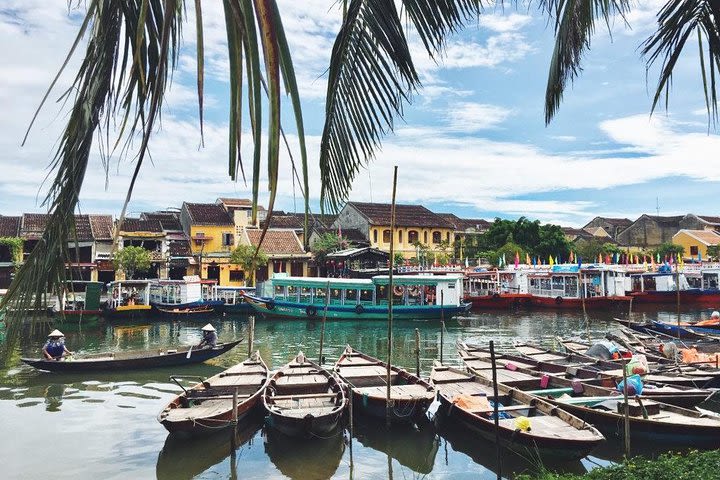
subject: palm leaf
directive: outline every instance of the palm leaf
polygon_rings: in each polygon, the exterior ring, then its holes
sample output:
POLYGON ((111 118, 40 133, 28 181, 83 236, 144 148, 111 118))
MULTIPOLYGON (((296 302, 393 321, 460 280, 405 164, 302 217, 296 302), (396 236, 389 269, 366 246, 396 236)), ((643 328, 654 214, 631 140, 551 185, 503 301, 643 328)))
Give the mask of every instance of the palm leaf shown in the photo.
POLYGON ((652 112, 656 109, 663 97, 667 109, 674 68, 692 34, 697 35, 700 64, 700 72, 703 84, 703 90, 708 117, 714 124, 717 120, 718 115, 716 73, 720 71, 720 3, 712 0, 686 0, 682 1, 669 1, 657 15, 658 30, 644 42, 642 52, 647 57, 648 69, 658 61, 662 62, 659 77, 652 104, 652 112), (706 53, 709 61, 705 62, 706 53))
POLYGON ((583 56, 590 47, 591 38, 595 30, 596 21, 602 20, 609 26, 612 19, 616 14, 622 17, 629 11, 631 3, 629 0, 541 0, 540 4, 554 22, 555 26, 555 43, 549 69, 545 98, 545 121, 548 125, 558 111, 566 87, 581 73, 581 61, 583 56))

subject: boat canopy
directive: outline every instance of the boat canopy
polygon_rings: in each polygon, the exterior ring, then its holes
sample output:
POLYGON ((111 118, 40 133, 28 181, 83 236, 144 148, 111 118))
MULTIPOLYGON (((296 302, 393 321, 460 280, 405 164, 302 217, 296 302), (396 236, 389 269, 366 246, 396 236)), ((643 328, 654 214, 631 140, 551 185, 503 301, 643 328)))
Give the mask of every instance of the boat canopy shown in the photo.
POLYGON ((343 288, 358 289, 371 287, 374 281, 367 279, 356 279, 334 278, 291 277, 274 277, 271 283, 275 286, 295 286, 321 288, 325 288, 329 286, 332 288, 343 288))
MULTIPOLYGON (((454 284, 464 277, 461 275, 401 275, 393 277, 393 283, 397 285, 436 285, 441 283, 454 284)), ((372 278, 372 283, 376 285, 385 285, 389 284, 389 276, 381 275, 372 278)))

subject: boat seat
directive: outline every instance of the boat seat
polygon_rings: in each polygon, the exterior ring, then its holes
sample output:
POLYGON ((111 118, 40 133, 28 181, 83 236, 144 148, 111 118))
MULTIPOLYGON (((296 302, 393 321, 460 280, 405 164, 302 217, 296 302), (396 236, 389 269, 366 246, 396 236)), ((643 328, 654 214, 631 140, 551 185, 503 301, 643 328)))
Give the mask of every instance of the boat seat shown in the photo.
POLYGON ((300 394, 292 395, 294 394, 285 395, 281 395, 269 396, 268 399, 275 400, 289 400, 311 398, 331 398, 337 396, 338 392, 333 392, 331 393, 307 394, 300 394))
POLYGON ((569 394, 573 393, 573 387, 565 387, 563 388, 552 388, 524 391, 527 393, 533 395, 548 395, 552 396, 565 394, 569 394))
MULTIPOLYGON (((507 406, 498 407, 498 412, 531 410, 534 410, 536 407, 528 405, 513 405, 507 406)), ((493 409, 484 409, 480 410, 468 410, 474 414, 493 414, 495 410, 493 409)))

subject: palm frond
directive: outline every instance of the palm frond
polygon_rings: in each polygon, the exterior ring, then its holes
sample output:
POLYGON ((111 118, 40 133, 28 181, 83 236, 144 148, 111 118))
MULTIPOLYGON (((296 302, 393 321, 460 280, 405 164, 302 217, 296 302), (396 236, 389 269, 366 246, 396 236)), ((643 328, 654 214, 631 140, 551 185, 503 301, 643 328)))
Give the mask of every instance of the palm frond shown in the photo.
POLYGON ((703 84, 703 91, 709 121, 716 123, 718 118, 718 101, 716 76, 720 71, 720 3, 712 0, 686 0, 682 1, 669 1, 657 15, 658 30, 643 43, 642 55, 647 56, 648 69, 657 62, 662 61, 659 77, 652 104, 653 113, 663 97, 666 109, 669 102, 669 94, 672 82, 673 71, 692 34, 697 35, 700 65, 700 72, 703 84), (709 57, 705 62, 705 55, 709 57))
POLYGON ((403 4, 409 17, 418 33, 426 49, 431 57, 442 53, 448 35, 457 32, 468 21, 476 18, 481 13, 483 6, 481 0, 459 0, 455 1, 449 0, 442 1, 416 0, 403 0, 403 4))
POLYGON ((612 20, 616 15, 623 17, 630 10, 631 2, 627 0, 541 0, 540 4, 555 24, 555 43, 549 69, 545 98, 545 123, 549 124, 557 112, 568 84, 572 82, 582 70, 581 63, 583 56, 590 46, 591 38, 595 30, 596 22, 601 19, 609 27, 612 20))

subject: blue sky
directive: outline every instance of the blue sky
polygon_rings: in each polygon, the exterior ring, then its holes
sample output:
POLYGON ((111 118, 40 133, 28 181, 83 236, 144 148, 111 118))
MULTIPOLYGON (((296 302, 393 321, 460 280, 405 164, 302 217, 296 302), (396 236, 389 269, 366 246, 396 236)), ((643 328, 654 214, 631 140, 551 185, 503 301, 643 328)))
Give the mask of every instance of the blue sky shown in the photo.
MULTIPOLYGON (((416 66, 424 84, 367 170, 362 170, 354 183, 351 200, 385 202, 390 200, 392 165, 399 165, 398 202, 423 204, 436 211, 450 211, 466 217, 528 217, 566 225, 581 226, 597 215, 635 218, 643 213, 677 214, 692 213, 717 215, 720 205, 716 193, 720 184, 720 141, 715 130, 708 134, 695 45, 677 68, 669 110, 648 116, 656 74, 651 70, 646 84, 645 65, 638 48, 654 27, 654 15, 663 3, 652 0, 638 5, 628 18, 630 28, 616 20, 611 38, 601 26, 584 61, 584 71, 566 94, 557 118, 546 128, 543 113, 544 91, 553 38, 544 18, 533 8, 493 10, 448 42, 445 59, 437 63, 428 58, 413 32, 409 32, 416 66)), ((48 103, 24 148, 19 146, 24 130, 74 37, 80 17, 77 11, 68 12, 65 2, 5 0, 0 8, 0 44, 13 46, 3 50, 0 66, 0 172, 0 215, 42 210, 37 196, 66 117, 61 105, 48 103)), ((228 180, 226 163, 228 76, 221 2, 204 2, 207 77, 205 147, 200 149, 194 79, 194 19, 184 26, 184 49, 165 108, 162 129, 151 141, 152 162, 145 163, 130 209, 131 213, 180 205, 182 201, 211 202, 220 196, 250 196, 245 184, 228 180)), ((325 71, 341 15, 332 0, 278 1, 299 77, 311 164, 311 200, 317 211, 319 188, 317 160, 324 111, 325 71)), ((107 180, 98 156, 94 154, 82 194, 81 211, 119 213, 133 166, 129 159, 113 159, 107 180)), ((289 160, 284 153, 278 208, 292 211, 303 204, 289 174, 289 160)), ((284 116, 292 145, 296 145, 291 115, 284 116)), ((57 93, 70 83, 70 75, 63 76, 57 93)))

